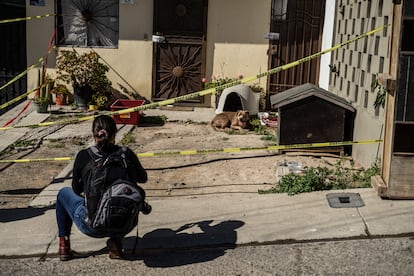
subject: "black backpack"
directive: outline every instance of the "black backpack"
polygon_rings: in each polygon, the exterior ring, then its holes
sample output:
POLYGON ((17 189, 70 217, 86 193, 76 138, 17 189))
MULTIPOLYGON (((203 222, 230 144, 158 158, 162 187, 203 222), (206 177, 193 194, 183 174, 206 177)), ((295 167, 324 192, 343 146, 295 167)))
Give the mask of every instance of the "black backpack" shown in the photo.
POLYGON ((123 147, 110 154, 105 154, 101 152, 95 147, 89 147, 88 152, 92 159, 91 164, 84 169, 89 170, 86 178, 84 192, 85 190, 85 201, 87 212, 86 220, 91 227, 105 232, 112 233, 127 234, 138 224, 138 213, 142 206, 145 198, 145 193, 143 189, 129 180, 128 173, 128 162, 126 156, 127 148, 123 147))

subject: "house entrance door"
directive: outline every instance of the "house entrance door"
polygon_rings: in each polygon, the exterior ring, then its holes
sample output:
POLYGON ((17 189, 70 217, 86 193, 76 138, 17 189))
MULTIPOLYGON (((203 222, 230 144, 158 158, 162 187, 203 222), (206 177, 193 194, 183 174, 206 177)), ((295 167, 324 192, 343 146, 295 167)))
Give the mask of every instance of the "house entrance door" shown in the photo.
MULTIPOLYGON (((272 68, 280 66, 321 51, 322 36, 325 7, 325 0, 272 0, 271 32, 279 33, 279 40, 272 40, 269 45, 269 67, 272 68)), ((318 84, 320 59, 318 58, 295 67, 270 76, 268 80, 270 93, 273 94, 280 92, 295 86, 310 82, 314 84, 318 84)))
MULTIPOLYGON (((204 77, 205 67, 206 24, 207 16, 207 0, 154 0, 154 35, 157 35, 158 40, 154 41, 153 52, 153 67, 152 100, 164 100, 202 90, 203 86, 202 79, 204 77)), ((203 98, 189 100, 190 103, 202 103, 203 98)))

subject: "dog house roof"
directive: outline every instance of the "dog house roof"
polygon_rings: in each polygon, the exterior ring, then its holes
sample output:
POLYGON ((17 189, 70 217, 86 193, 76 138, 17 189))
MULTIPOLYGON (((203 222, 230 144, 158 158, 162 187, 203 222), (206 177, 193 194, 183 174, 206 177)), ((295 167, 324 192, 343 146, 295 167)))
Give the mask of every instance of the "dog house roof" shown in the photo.
POLYGON ((310 83, 308 83, 289 89, 285 91, 271 96, 270 99, 272 108, 275 109, 288 105, 291 103, 302 100, 302 99, 313 96, 318 97, 324 100, 332 103, 350 111, 355 113, 355 108, 346 100, 330 92, 315 85, 310 83))

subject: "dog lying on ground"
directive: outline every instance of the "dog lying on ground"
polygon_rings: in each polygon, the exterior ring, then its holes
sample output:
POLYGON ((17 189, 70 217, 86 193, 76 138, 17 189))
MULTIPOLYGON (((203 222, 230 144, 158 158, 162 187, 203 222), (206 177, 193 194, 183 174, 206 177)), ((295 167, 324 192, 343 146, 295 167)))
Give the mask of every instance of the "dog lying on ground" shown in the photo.
POLYGON ((250 127, 250 121, 249 112, 245 110, 240 110, 236 112, 224 112, 216 115, 213 119, 210 124, 215 130, 220 131, 225 131, 227 127, 228 128, 237 130, 241 131, 250 127))

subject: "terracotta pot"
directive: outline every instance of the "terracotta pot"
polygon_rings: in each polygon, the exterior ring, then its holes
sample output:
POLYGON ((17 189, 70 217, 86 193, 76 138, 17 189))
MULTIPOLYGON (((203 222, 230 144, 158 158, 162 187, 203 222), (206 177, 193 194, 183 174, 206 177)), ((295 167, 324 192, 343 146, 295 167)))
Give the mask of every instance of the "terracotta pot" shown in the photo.
POLYGON ((66 95, 62 94, 57 94, 56 96, 55 103, 56 101, 56 105, 66 105, 67 103, 67 99, 66 95))

